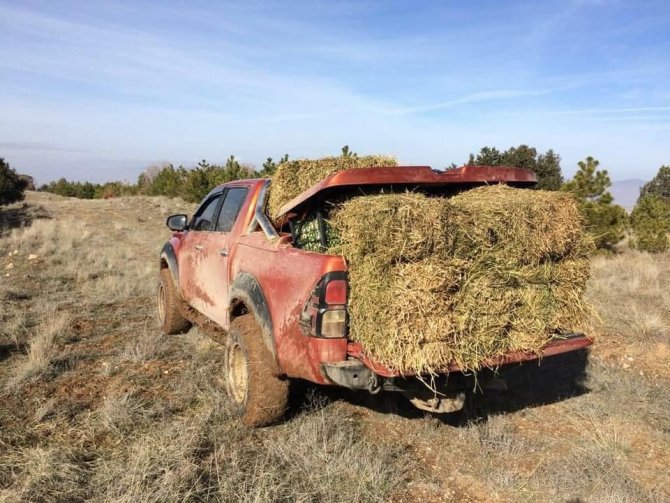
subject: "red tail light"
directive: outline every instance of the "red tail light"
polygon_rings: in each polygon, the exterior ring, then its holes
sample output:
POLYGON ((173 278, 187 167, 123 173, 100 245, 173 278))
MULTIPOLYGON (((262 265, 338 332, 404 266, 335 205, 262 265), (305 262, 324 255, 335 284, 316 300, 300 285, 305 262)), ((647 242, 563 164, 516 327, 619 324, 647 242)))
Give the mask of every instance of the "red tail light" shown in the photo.
POLYGON ((347 301, 347 284, 346 280, 338 279, 327 282, 325 289, 325 303, 329 305, 344 305, 347 301))
POLYGON ((323 276, 314 289, 302 312, 300 323, 305 335, 326 338, 343 338, 347 337, 348 316, 347 311, 347 300, 348 288, 346 272, 330 272, 323 276))

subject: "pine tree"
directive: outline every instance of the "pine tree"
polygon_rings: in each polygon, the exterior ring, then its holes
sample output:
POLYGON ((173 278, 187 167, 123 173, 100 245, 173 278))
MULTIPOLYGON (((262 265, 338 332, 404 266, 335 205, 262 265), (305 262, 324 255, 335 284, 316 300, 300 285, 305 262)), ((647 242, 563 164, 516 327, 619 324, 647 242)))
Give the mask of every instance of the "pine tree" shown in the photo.
POLYGON ((264 178, 268 178, 273 176, 278 166, 283 163, 287 162, 289 158, 288 154, 286 154, 280 158, 279 162, 275 162, 272 157, 268 157, 267 160, 263 163, 262 169, 258 174, 259 177, 264 178))
POLYGON ((634 235, 632 245, 639 250, 654 253, 662 252, 667 250, 670 244, 668 238, 668 233, 670 233, 670 199, 665 199, 659 196, 650 194, 641 197, 638 201, 631 215, 631 224, 634 235))
POLYGON ((640 198, 649 195, 657 196, 670 201, 670 166, 663 165, 659 170, 655 177, 641 188, 640 194, 640 198))
POLYGON ((607 190, 611 185, 610 179, 607 170, 598 169, 599 161, 590 156, 578 163, 579 169, 572 179, 563 184, 562 189, 575 195, 579 203, 580 208, 585 220, 587 230, 593 235, 597 248, 611 250, 613 246, 624 238, 628 217, 626 212, 621 206, 613 204, 613 198, 607 190))
POLYGON ((4 205, 23 200, 24 196, 24 192, 27 185, 26 180, 21 178, 9 164, 2 158, 0 158, 0 205, 4 205))
POLYGON ((483 147, 477 155, 470 154, 467 166, 511 166, 531 170, 537 175, 538 183, 535 188, 545 190, 560 190, 563 180, 560 163, 560 156, 550 149, 544 154, 539 154, 535 148, 524 145, 512 147, 502 153, 493 147, 483 147))

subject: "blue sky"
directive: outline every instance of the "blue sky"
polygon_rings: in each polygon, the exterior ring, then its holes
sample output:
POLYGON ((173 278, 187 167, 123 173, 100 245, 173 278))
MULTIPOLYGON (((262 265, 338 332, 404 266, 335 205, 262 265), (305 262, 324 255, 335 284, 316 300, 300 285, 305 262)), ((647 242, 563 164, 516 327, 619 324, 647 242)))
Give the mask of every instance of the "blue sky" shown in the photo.
POLYGON ((258 167, 267 156, 311 157, 336 153, 346 143, 359 153, 394 153, 403 164, 427 164, 437 168, 466 161, 468 154, 487 144, 502 149, 522 143, 560 153, 565 174, 573 173, 578 160, 593 154, 615 179, 652 177, 661 164, 670 164, 670 1, 595 1, 309 1, 249 2, 112 2, 0 1, 0 155, 19 171, 33 173, 41 183, 61 176, 99 181, 114 179, 134 180, 146 166, 166 161, 191 165, 204 158, 212 162, 223 161, 231 154, 258 167))

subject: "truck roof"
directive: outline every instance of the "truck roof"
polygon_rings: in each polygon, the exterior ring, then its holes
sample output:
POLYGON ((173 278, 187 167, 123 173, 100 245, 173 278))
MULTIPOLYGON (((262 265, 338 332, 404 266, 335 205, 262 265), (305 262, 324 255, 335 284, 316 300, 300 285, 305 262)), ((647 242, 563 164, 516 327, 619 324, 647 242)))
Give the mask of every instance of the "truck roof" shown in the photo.
POLYGON ((452 186, 456 189, 489 184, 506 183, 514 186, 525 187, 534 186, 538 182, 535 173, 526 169, 504 166, 463 166, 458 168, 441 171, 435 170, 428 166, 400 166, 396 167, 381 167, 359 168, 339 171, 314 185, 287 203, 281 208, 277 217, 281 218, 289 213, 298 211, 308 202, 324 199, 336 192, 341 192, 343 188, 397 186, 410 190, 421 187, 428 187, 437 189, 448 186, 452 186))

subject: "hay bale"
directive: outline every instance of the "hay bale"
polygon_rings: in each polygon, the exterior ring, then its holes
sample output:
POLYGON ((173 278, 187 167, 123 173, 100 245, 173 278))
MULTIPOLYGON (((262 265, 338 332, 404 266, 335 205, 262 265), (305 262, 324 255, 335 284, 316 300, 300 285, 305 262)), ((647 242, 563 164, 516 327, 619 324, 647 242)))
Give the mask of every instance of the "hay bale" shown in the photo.
POLYGON ((281 207, 318 182, 339 171, 348 169, 372 167, 387 167, 398 166, 395 158, 378 155, 357 157, 327 157, 315 160, 305 159, 288 161, 279 165, 272 179, 268 204, 270 217, 276 218, 281 207))
POLYGON ((394 261, 414 261, 445 252, 446 245, 445 232, 447 224, 445 206, 448 200, 441 198, 430 198, 418 193, 405 193, 390 195, 379 195, 353 198, 331 213, 329 222, 337 231, 339 238, 339 246, 331 247, 330 253, 340 254, 355 262, 359 259, 368 256, 374 257, 376 262, 390 263, 394 261))
POLYGON ((493 185, 473 189, 448 199, 452 211, 449 232, 454 244, 453 255, 465 258, 472 258, 484 255, 492 255, 500 259, 517 260, 517 265, 534 264, 547 260, 559 259, 572 253, 580 253, 574 247, 583 246, 584 242, 581 238, 583 232, 581 214, 570 193, 516 189, 503 185, 493 185))
POLYGON ((573 199, 567 194, 496 186, 470 190, 452 198, 433 198, 420 194, 399 194, 359 197, 343 203, 331 216, 330 223, 339 234, 340 242, 328 251, 343 254, 348 262, 351 291, 349 309, 351 338, 361 342, 374 359, 400 371, 435 372, 454 362, 465 370, 478 370, 483 360, 518 350, 538 352, 553 335, 564 330, 584 330, 590 311, 582 300, 589 272, 588 254, 592 251, 592 243, 583 231, 581 217, 573 199))

